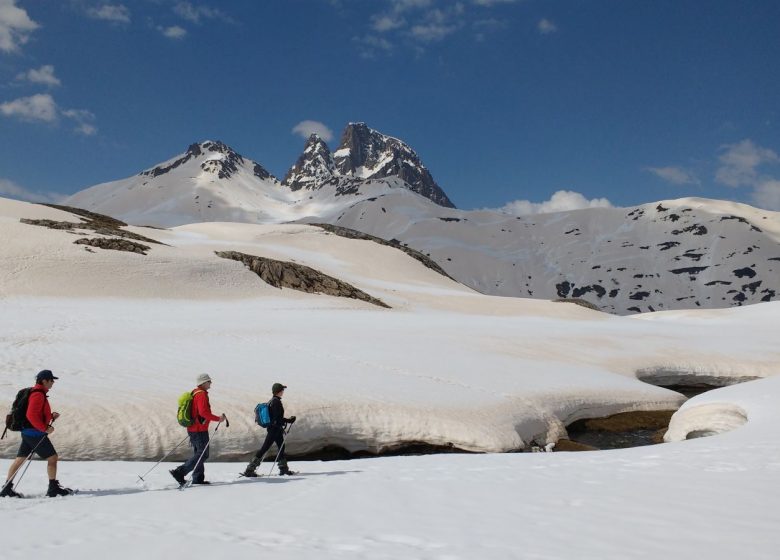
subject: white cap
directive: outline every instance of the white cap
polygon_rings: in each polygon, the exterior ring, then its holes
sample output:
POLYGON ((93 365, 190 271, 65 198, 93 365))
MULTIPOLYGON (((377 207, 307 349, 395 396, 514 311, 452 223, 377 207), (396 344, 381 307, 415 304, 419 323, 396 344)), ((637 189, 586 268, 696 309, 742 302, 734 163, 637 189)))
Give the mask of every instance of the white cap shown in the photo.
POLYGON ((209 375, 205 373, 204 373, 197 375, 196 384, 199 386, 205 383, 212 381, 209 375))

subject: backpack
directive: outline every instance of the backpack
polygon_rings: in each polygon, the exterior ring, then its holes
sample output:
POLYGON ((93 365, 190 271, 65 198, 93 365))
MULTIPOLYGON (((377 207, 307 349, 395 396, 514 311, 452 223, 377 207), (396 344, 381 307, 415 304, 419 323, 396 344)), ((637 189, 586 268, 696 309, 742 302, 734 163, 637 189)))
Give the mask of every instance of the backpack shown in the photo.
POLYGON ((255 422, 259 425, 264 428, 268 428, 271 423, 269 402, 267 403, 261 403, 255 406, 255 422))
POLYGON ((6 419, 5 428, 0 439, 4 439, 8 430, 15 431, 21 431, 30 426, 26 416, 29 403, 29 397, 32 392, 45 392, 40 389, 24 388, 19 391, 14 399, 10 413, 6 415, 6 419))
POLYGON ((178 400, 177 422, 183 427, 190 427, 195 423, 195 419, 192 416, 192 404, 195 394, 202 391, 197 389, 192 391, 183 393, 178 400))

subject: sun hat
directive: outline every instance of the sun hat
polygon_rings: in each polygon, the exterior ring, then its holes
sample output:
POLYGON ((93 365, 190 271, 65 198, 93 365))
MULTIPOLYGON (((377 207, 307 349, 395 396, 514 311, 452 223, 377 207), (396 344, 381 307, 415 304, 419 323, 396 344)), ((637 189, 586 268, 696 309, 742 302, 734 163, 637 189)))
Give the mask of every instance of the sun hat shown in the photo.
POLYGON ((196 383, 199 386, 205 383, 212 381, 212 380, 208 374, 204 373, 197 375, 196 383))

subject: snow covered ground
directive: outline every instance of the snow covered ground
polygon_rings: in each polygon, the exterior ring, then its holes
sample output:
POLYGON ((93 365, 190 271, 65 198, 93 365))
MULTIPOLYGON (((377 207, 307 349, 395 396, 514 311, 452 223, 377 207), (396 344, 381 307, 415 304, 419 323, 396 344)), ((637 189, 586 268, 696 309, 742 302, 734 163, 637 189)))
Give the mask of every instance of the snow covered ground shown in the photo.
MULTIPOLYGON (((75 497, 45 500, 43 464, 36 461, 21 486, 33 499, 0 501, 1 558, 23 558, 46 552, 61 558, 159 558, 188 554, 244 559, 274 552, 281 558, 709 558, 774 558, 778 547, 780 445, 777 440, 780 357, 780 301, 728 310, 679 311, 629 317, 608 316, 570 304, 483 296, 431 271, 399 251, 369 242, 343 239, 303 225, 200 224, 167 230, 131 228, 168 245, 154 246, 147 255, 74 246, 76 237, 101 237, 19 223, 19 218, 78 219, 58 210, 0 199, 0 402, 6 402, 43 367, 61 376, 50 396, 53 408, 62 413, 53 440, 63 458, 59 480, 82 491, 75 497), (262 436, 250 418, 254 403, 268 398, 271 382, 285 382, 287 412, 299 416, 289 446, 297 454, 334 444, 349 450, 379 451, 403 443, 424 442, 478 451, 505 451, 560 438, 571 421, 631 410, 677 409, 685 398, 643 381, 763 379, 716 390, 688 401, 672 420, 667 444, 646 448, 588 453, 444 455, 331 462, 297 462, 305 476, 237 482, 236 475, 262 436), (208 477, 219 486, 176 491, 164 464, 140 487, 136 477, 185 435, 174 419, 176 399, 203 370, 213 375, 212 406, 230 417, 232 427, 216 436, 208 477), (352 284, 391 305, 389 310, 359 301, 271 288, 239 263, 216 257, 214 250, 233 250, 306 264, 352 284)), ((19 441, 15 434, 0 443, 0 470, 6 469, 19 441)))

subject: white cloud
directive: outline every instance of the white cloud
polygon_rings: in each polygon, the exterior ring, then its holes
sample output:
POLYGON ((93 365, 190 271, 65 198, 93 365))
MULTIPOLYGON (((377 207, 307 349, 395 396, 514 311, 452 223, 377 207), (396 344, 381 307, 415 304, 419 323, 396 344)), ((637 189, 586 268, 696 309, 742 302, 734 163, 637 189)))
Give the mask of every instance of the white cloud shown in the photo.
POLYGON ((413 25, 409 33, 416 39, 425 42, 429 42, 440 41, 456 31, 459 28, 455 25, 447 25, 435 23, 413 25))
POLYGON ((673 184, 679 185, 690 184, 700 184, 699 179, 691 172, 679 167, 670 166, 666 167, 645 167, 644 170, 652 173, 664 180, 673 184))
POLYGON ((86 10, 87 15, 92 18, 109 21, 117 23, 130 23, 131 19, 129 9, 125 6, 121 4, 116 5, 104 4, 98 7, 92 7, 86 10))
POLYGON ((6 117, 17 118, 24 121, 53 122, 57 120, 58 112, 56 104, 52 96, 48 94, 37 94, 32 96, 20 98, 12 101, 0 104, 0 113, 6 117))
POLYGON ((26 189, 7 179, 0 178, 0 196, 13 198, 14 199, 32 202, 60 202, 66 197, 58 193, 33 191, 26 189))
POLYGON ((759 183, 755 188, 752 194, 752 201, 756 206, 770 210, 780 211, 780 180, 773 179, 769 179, 759 183))
POLYGON ((537 28, 540 33, 544 35, 549 34, 556 32, 558 28, 556 24, 550 20, 543 18, 537 23, 537 28))
POLYGON ((158 30, 166 37, 172 39, 183 39, 187 34, 187 30, 177 25, 167 27, 158 27, 158 30))
POLYGON ((87 136, 94 136, 97 132, 97 127, 93 124, 96 118, 94 114, 87 110, 81 110, 71 109, 62 111, 63 116, 74 121, 75 125, 74 132, 87 136))
POLYGON ((367 35, 362 37, 354 37, 352 40, 360 47, 360 57, 367 59, 371 59, 375 58, 378 52, 390 53, 393 49, 393 44, 385 38, 371 35, 367 35))
POLYGON ((183 1, 177 3, 173 9, 178 16, 193 23, 200 23, 201 19, 220 19, 227 22, 232 22, 232 19, 223 12, 216 8, 211 8, 203 5, 195 6, 191 2, 183 1))
POLYGON ((497 4, 504 4, 513 3, 519 0, 473 0, 473 3, 480 6, 490 7, 497 4))
POLYGON ((405 19, 396 14, 380 14, 378 15, 372 16, 372 29, 379 32, 386 32, 403 27, 406 23, 405 19))
POLYGON ((748 138, 736 144, 721 146, 722 153, 719 157, 720 165, 716 173, 716 181, 729 187, 755 186, 759 180, 758 167, 765 164, 780 162, 780 158, 773 150, 757 146, 748 138))
POLYGON ((50 65, 45 65, 37 69, 31 69, 26 72, 21 73, 17 75, 16 79, 49 86, 50 87, 55 87, 61 85, 61 81, 54 75, 54 66, 50 65))
POLYGON ((292 130, 293 133, 298 135, 307 140, 311 134, 316 134, 325 141, 328 142, 333 139, 333 133, 325 124, 318 121, 309 120, 305 120, 298 123, 292 130))
POLYGON ((74 132, 89 136, 96 134, 97 129, 94 123, 96 117, 91 111, 76 109, 60 110, 51 94, 37 94, 32 96, 20 98, 12 101, 0 104, 0 114, 6 117, 13 118, 28 122, 36 122, 57 123, 61 117, 74 121, 75 125, 74 132))
POLYGON ((28 41, 30 33, 39 28, 38 24, 30 18, 25 10, 16 6, 16 0, 0 0, 0 51, 9 53, 18 51, 20 45, 24 44, 28 41))
POLYGON ((572 191, 561 190, 554 193, 549 200, 540 203, 536 203, 526 200, 518 200, 508 203, 497 211, 519 216, 535 214, 568 211, 589 208, 609 208, 613 206, 606 198, 588 199, 580 193, 572 191))

